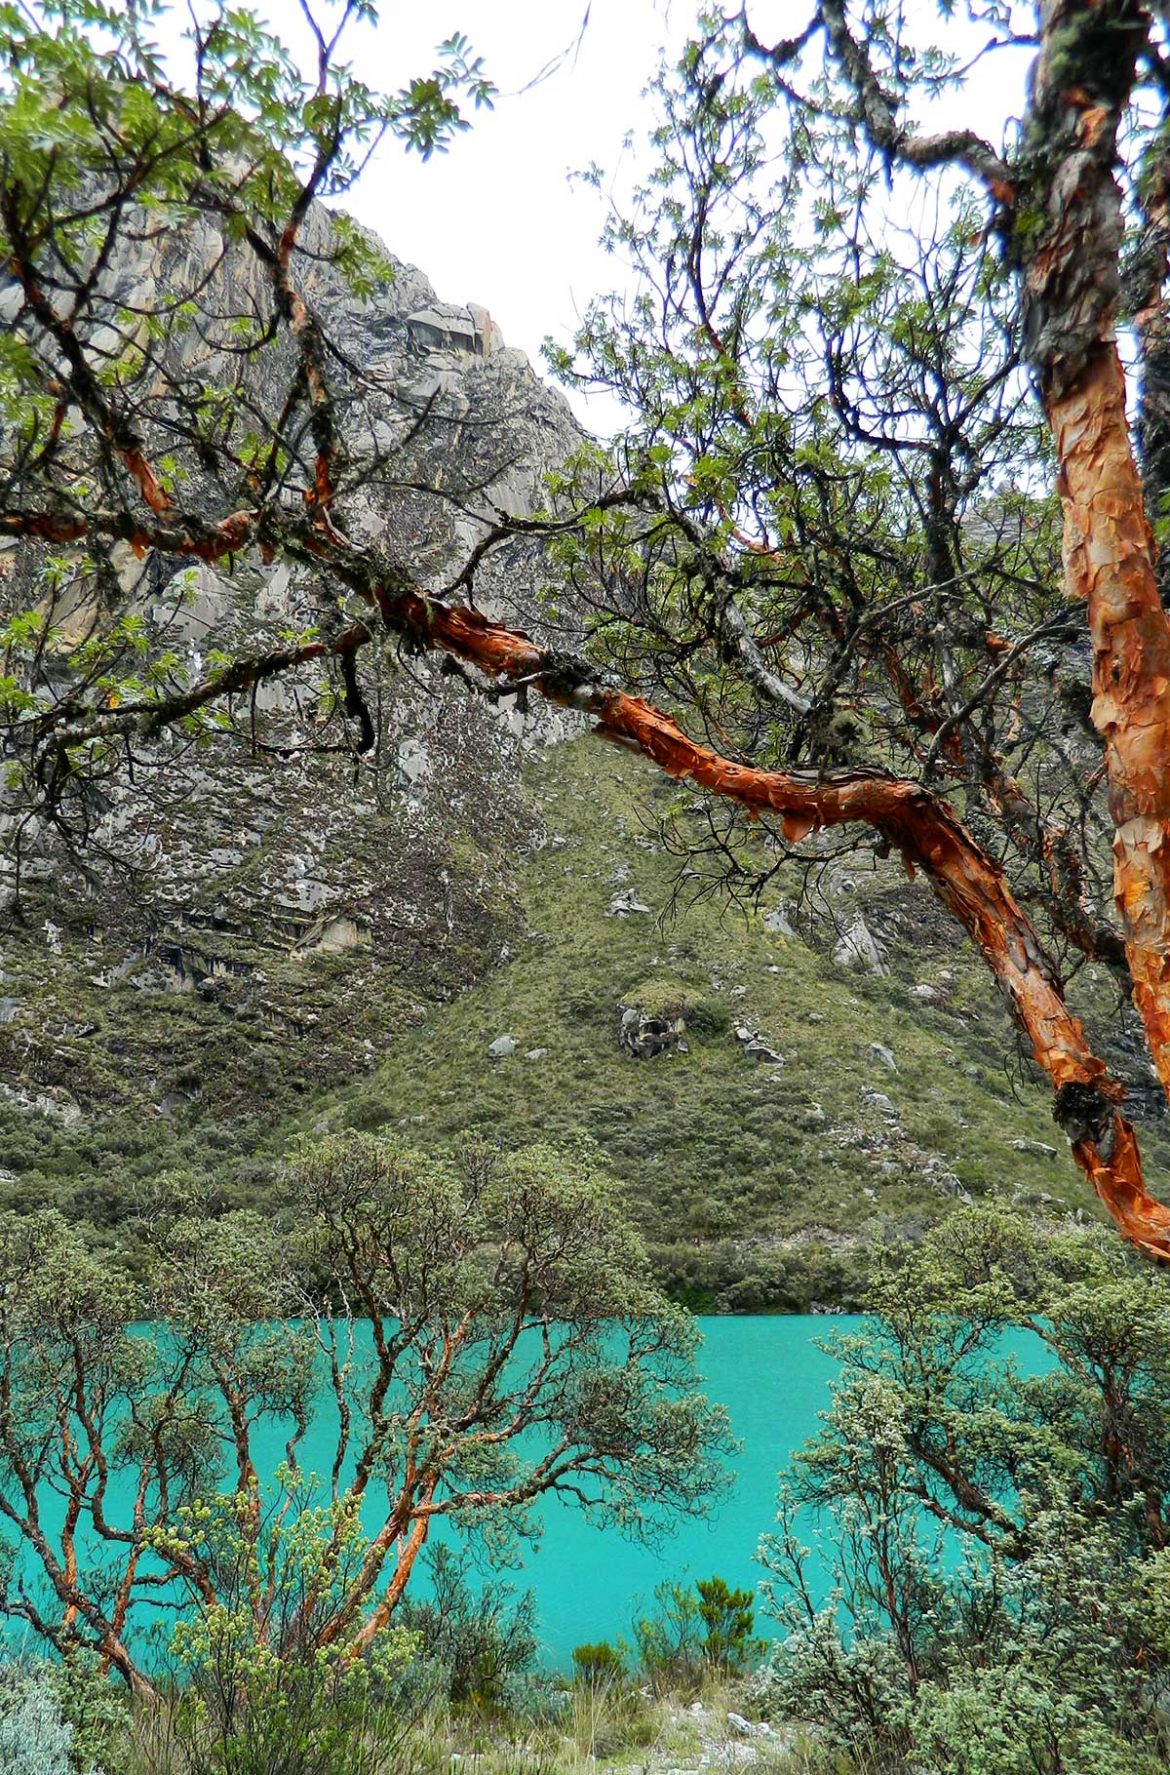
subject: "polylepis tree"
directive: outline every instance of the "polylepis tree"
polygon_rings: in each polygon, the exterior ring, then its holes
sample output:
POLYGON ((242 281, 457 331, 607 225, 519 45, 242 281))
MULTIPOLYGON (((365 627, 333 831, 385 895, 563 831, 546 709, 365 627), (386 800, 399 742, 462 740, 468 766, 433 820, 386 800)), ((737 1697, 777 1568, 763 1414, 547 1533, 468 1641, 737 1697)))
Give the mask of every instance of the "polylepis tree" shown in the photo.
MULTIPOLYGON (((279 674, 330 674, 359 753, 372 735, 361 671, 383 640, 452 657, 479 693, 539 692, 770 829, 796 855, 826 827, 867 831, 923 874, 984 955, 1055 1094, 1075 1156, 1129 1239, 1170 1255, 1170 1213, 1148 1193, 1121 1091, 1067 1006, 1055 951, 1104 963, 1131 989, 1162 1084, 1170 1084, 1170 917, 1163 838, 1170 820, 1170 648, 1151 526, 1161 520, 1166 240, 1161 113, 1169 79, 1162 22, 1135 5, 1068 0, 1025 15, 974 0, 961 30, 945 7, 937 43, 915 42, 897 10, 820 0, 785 42, 763 42, 746 13, 706 20, 657 88, 656 169, 613 238, 638 257, 644 281, 629 304, 599 302, 560 370, 616 389, 635 414, 624 441, 563 477, 550 518, 516 518, 466 496, 484 534, 443 592, 420 586, 392 536, 360 541, 347 526, 347 500, 380 473, 361 422, 362 379, 304 293, 305 232, 316 198, 343 193, 381 133, 427 149, 460 124, 459 99, 489 94, 461 39, 433 77, 382 101, 336 62, 337 38, 316 27, 319 56, 311 77, 242 13, 195 21, 191 86, 173 85, 138 24, 71 1, 4 18, 5 84, 0 107, 0 254, 6 267, 0 534, 20 544, 20 568, 8 576, 4 713, 14 831, 84 831, 88 790, 279 674), (311 585, 313 616, 295 636, 263 632, 198 677, 143 625, 127 587, 127 560, 208 562, 230 577, 250 562, 286 559, 311 585), (206 323, 208 281, 145 313, 118 286, 119 251, 144 228, 177 231, 199 222, 251 266, 259 294, 195 368, 167 348, 177 329, 206 323), (569 653, 488 621, 471 602, 477 574, 497 546, 525 532, 541 536, 559 568, 581 651, 569 653), (1028 53, 1034 65, 1021 123, 1002 147, 960 123, 970 66, 1028 53), (1151 368, 1137 465, 1114 329, 1129 314, 1151 368), (85 581, 93 626, 65 672, 52 640, 85 581), (1112 843, 1116 918, 1101 909, 1100 858, 1112 843), (936 100, 949 108, 941 133, 922 122, 936 100)), ((369 243, 338 223, 331 252, 355 290, 374 286, 369 243)))

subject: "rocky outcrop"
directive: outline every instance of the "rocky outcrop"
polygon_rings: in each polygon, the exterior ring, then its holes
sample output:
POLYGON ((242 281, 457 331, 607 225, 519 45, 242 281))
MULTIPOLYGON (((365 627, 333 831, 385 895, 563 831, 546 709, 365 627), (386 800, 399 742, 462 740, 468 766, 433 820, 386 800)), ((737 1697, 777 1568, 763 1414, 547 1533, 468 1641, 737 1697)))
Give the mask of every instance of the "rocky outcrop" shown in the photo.
MULTIPOLYGON (((52 835, 21 824, 18 884, 12 820, 0 851, 0 892, 11 914, 0 952, 6 976, 0 1071, 34 1103, 58 1073, 72 1074, 80 1100, 96 1113, 104 1089, 62 1049, 44 1000, 61 961, 85 979, 88 997, 199 995, 294 1035, 312 984, 314 1067, 334 1078, 392 1039, 400 1008, 386 983, 399 980, 419 1002, 450 996, 496 958, 516 924, 511 861, 535 835, 518 786, 524 752, 574 729, 571 717, 475 698, 439 670, 387 648, 361 663, 375 734, 361 755, 346 741, 326 676, 268 682, 239 703, 222 731, 165 736, 137 759, 126 785, 102 794, 83 856, 71 856, 52 835), (328 965, 345 965, 345 1005, 330 1002, 328 965)), ((530 514, 543 498, 543 479, 581 440, 567 406, 504 341, 485 308, 442 302, 423 273, 384 254, 386 276, 370 294, 355 294, 332 265, 335 219, 317 205, 303 229, 295 270, 307 299, 325 318, 338 361, 350 461, 365 465, 339 511, 350 534, 376 538, 427 587, 454 576, 493 513, 530 514)), ((229 577, 202 563, 180 566, 118 549, 112 558, 132 611, 196 678, 219 653, 258 649, 322 619, 311 570, 248 558, 229 577)), ((109 299, 173 312, 165 347, 170 374, 233 378, 228 322, 265 313, 272 298, 257 263, 206 224, 173 236, 129 231, 109 299), (198 291, 198 314, 184 322, 174 311, 184 290, 198 291)), ((481 602, 510 623, 538 626, 542 556, 519 542, 500 550, 476 583, 481 602)), ((100 589, 81 579, 59 631, 57 670, 67 675, 72 652, 92 630, 100 589)), ((245 396, 271 413, 286 367, 279 351, 257 355, 245 396)), ((0 565, 0 587, 18 608, 33 562, 13 550, 0 565)))

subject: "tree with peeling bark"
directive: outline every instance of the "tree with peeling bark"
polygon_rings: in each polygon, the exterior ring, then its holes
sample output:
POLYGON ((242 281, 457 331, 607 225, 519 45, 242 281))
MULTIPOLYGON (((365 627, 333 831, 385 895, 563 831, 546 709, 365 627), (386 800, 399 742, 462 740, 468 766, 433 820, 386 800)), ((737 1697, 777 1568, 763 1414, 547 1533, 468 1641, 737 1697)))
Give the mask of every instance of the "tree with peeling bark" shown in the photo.
POLYGON ((743 12, 709 19, 657 86, 656 166, 609 237, 639 263, 641 295, 598 303, 561 371, 624 396, 640 415, 624 440, 626 482, 637 495, 573 551, 572 572, 613 668, 696 712, 710 741, 701 770, 676 751, 674 766, 771 825, 764 866, 735 813, 681 849, 712 856, 723 885, 759 893, 794 849, 816 867, 824 846, 800 847, 807 833, 862 825, 924 875, 984 954, 1055 1097, 1076 1158, 1129 1238, 1165 1255, 1170 1219, 1146 1188, 1133 1129, 1117 1108, 1123 1093, 1066 1005, 1065 977, 1088 960, 1112 970, 1135 1009, 1154 1072, 1166 1087, 1170 965, 1165 869, 1168 646, 1153 527, 1164 523, 1157 354, 1166 265, 1163 25, 1135 6, 969 7, 965 31, 945 8, 938 33, 888 7, 824 0, 789 40, 765 44, 743 12), (1007 82, 1032 60, 1022 120, 1004 146, 964 128, 930 129, 931 110, 961 108, 971 68, 1005 61, 1007 82), (1129 437, 1116 327, 1132 318, 1144 368, 1140 466, 1129 437))
POLYGON ((0 1524, 9 1554, 2 1609, 60 1651, 83 1649, 144 1695, 159 1654, 148 1626, 179 1608, 197 1639, 287 1662, 348 1667, 391 1625, 432 1530, 446 1522, 499 1553, 533 1530, 532 1506, 552 1494, 634 1538, 668 1532, 672 1516, 704 1511, 723 1483, 727 1417, 700 1395, 693 1360, 697 1335, 687 1314, 664 1300, 606 1182, 589 1161, 535 1148, 507 1158, 480 1148, 429 1158, 368 1136, 335 1137, 305 1150, 291 1170, 280 1221, 240 1211, 211 1221, 166 1201, 139 1230, 136 1282, 53 1213, 5 1217, 0 1225, 0 1524), (273 1439, 284 1449, 280 1474, 260 1471, 273 1439), (143 1335, 142 1319, 165 1320, 164 1334, 143 1335))
MULTIPOLYGON (((1054 1096, 1075 1157, 1128 1239, 1170 1255, 1170 1213, 1148 1190, 1122 1090, 1068 1005, 1063 976, 1085 957, 1110 967, 1131 999, 1159 1080, 1170 1085, 1170 631, 1159 593, 1154 531, 1165 523, 1163 290, 1167 249, 1163 107, 1170 71, 1164 20, 1128 0, 1044 0, 1036 11, 971 0, 972 64, 1031 57, 1021 125, 1000 145, 966 127, 930 129, 931 104, 962 105, 967 45, 944 6, 935 42, 878 0, 813 0, 791 39, 763 42, 746 11, 706 19, 659 90, 658 171, 618 239, 640 255, 645 283, 628 311, 600 304, 563 369, 614 386, 640 414, 622 445, 561 485, 552 518, 515 517, 458 492, 479 540, 443 588, 423 580, 396 537, 354 523, 354 496, 393 470, 363 425, 362 380, 306 291, 322 251, 360 288, 377 274, 369 243, 340 220, 316 235, 314 199, 343 191, 379 132, 428 149, 460 123, 459 100, 488 97, 479 66, 457 39, 435 77, 380 100, 337 64, 338 36, 317 29, 318 66, 305 77, 280 46, 234 11, 193 25, 190 85, 171 84, 140 23, 74 0, 4 15, 6 78, 0 101, 0 253, 6 266, 0 533, 7 541, 4 713, 11 840, 17 853, 49 832, 84 840, 107 782, 213 737, 267 680, 316 674, 359 757, 374 734, 367 677, 386 646, 441 655, 477 694, 534 693, 571 708, 735 815, 763 822, 779 860, 831 830, 866 834, 919 870, 986 959, 1054 1096), (249 643, 195 671, 143 617, 128 563, 163 576, 196 561, 230 575, 278 558, 312 575, 313 609, 294 633, 257 625, 249 643), (120 255, 135 239, 199 226, 248 263, 263 291, 209 324, 203 285, 181 280, 164 312, 119 284, 120 255), (536 638, 485 619, 473 593, 499 550, 535 534, 563 557, 565 629, 536 638), (1131 440, 1116 329, 1129 316, 1147 371, 1140 465, 1131 440), (194 335, 207 350, 175 354, 175 338, 194 335), (1112 845, 1114 909, 1100 878, 1112 845)), ((735 823, 717 826, 718 846, 743 876, 735 823)))
POLYGON ((940 1775, 1153 1775, 1167 1764, 1166 1724, 1161 1699, 1170 1646, 1164 1630, 1170 1464, 1166 1391, 1170 1375, 1163 1277, 1132 1267, 1106 1232, 1041 1235, 1002 1208, 954 1215, 914 1252, 884 1253, 875 1267, 872 1320, 835 1341, 841 1376, 821 1429, 782 1475, 776 1528, 761 1543, 766 1603, 782 1630, 762 1683, 775 1714, 809 1721, 822 1740, 827 1768, 835 1756, 885 1775, 924 1770, 940 1775), (820 1525, 819 1554, 833 1565, 832 1602, 826 1607, 811 1575, 806 1525, 812 1515, 820 1525), (1027 1325, 1043 1362, 1006 1355, 1003 1330, 1027 1325))

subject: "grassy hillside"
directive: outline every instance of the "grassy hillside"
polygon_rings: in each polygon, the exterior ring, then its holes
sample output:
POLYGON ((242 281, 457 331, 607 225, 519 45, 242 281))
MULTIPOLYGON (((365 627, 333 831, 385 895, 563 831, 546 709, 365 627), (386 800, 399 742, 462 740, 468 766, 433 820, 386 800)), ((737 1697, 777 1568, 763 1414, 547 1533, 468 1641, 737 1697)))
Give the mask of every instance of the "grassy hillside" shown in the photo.
MULTIPOLYGON (((518 878, 528 932, 506 964, 402 1038, 371 1079, 342 1094, 326 1112, 330 1124, 395 1128, 419 1142, 443 1141, 472 1129, 507 1143, 587 1135, 601 1145, 620 1177, 663 1274, 694 1305, 744 1310, 852 1299, 865 1248, 879 1231, 920 1229, 958 1199, 997 1193, 1056 1212, 1095 1209, 1052 1124, 1048 1088, 1020 1081, 1007 1019, 980 964, 966 952, 927 889, 863 861, 843 877, 888 945, 889 976, 850 971, 821 949, 708 903, 662 923, 677 865, 649 837, 654 798, 672 792, 636 761, 588 740, 558 748, 531 776, 547 835, 518 878), (623 1006, 684 1017, 683 1048, 637 1059, 621 1046, 623 1006), (745 1032, 784 1057, 782 1065, 751 1058, 745 1032), (631 893, 649 911, 613 914, 615 897, 631 893), (494 1059, 488 1048, 506 1035, 517 1044, 512 1054, 494 1059)), ((854 900, 837 910, 847 924, 854 900)))
MULTIPOLYGON (((678 863, 657 844, 657 815, 675 790, 636 760, 583 738, 530 763, 527 790, 541 843, 526 849, 512 828, 449 864, 493 888, 495 910, 464 924, 460 941, 397 953, 373 947, 307 956, 209 927, 188 934, 185 966, 201 976, 187 991, 135 973, 114 981, 83 932, 63 932, 55 947, 16 945, 24 1016, 0 1029, 6 1094, 0 1097, 0 1192, 15 1204, 53 1201, 100 1226, 121 1218, 167 1173, 223 1202, 258 1200, 295 1135, 322 1126, 388 1127, 423 1145, 479 1133, 506 1143, 592 1138, 620 1177, 664 1279, 694 1306, 754 1310, 854 1302, 873 1238, 896 1229, 913 1236, 958 1200, 994 1193, 1054 1212, 1097 1212, 1051 1123, 1049 1090, 1023 1077, 1006 1015, 983 969, 925 887, 866 854, 834 865, 816 917, 781 936, 764 910, 749 917, 707 902, 667 917, 678 863), (888 974, 852 970, 832 957, 860 910, 884 952, 888 974), (653 1057, 635 1057, 627 1040, 656 1015, 670 1045, 653 1057)), ((1146 1141, 1155 1175, 1169 1154, 1158 1135, 1146 1141)))

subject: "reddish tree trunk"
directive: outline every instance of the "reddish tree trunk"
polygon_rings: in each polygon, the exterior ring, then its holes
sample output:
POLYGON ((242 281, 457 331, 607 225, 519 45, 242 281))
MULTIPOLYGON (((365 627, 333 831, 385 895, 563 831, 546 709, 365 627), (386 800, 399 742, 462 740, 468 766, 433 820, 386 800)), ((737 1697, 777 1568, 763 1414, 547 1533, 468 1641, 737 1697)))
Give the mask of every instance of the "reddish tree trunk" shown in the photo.
POLYGON ((1029 122, 1030 147, 1040 174, 1028 196, 1045 220, 1023 264, 1029 342, 1056 448, 1065 523, 1065 563, 1068 592, 1086 602, 1094 655, 1092 718, 1105 743, 1114 837, 1114 887, 1138 1009, 1161 1084, 1170 1092, 1170 630, 1155 576, 1154 546, 1127 418, 1125 380, 1113 333, 1120 291, 1121 197, 1114 174, 1116 139, 1149 28, 1149 16, 1132 0, 1044 0, 1029 122))

